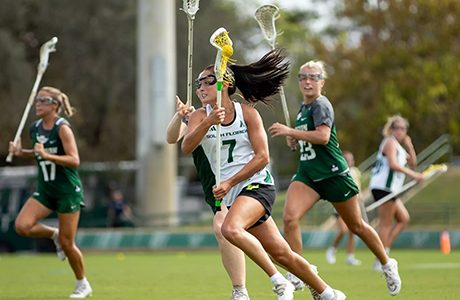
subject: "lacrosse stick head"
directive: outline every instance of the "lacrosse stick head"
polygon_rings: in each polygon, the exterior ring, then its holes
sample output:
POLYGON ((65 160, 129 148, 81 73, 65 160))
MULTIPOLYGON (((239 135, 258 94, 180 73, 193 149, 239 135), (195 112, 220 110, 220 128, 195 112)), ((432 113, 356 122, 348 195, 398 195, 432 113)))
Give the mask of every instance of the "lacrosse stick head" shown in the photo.
POLYGON ((233 80, 233 77, 227 68, 230 58, 233 53, 233 44, 230 38, 226 29, 222 27, 215 31, 212 35, 210 39, 210 43, 217 49, 217 53, 215 62, 214 69, 215 74, 218 81, 225 81, 230 84, 233 80))
POLYGON ((194 19, 196 14, 199 9, 199 0, 183 0, 183 8, 180 10, 182 10, 186 13, 188 18, 192 20, 194 19))
POLYGON ((55 45, 56 45, 58 41, 58 37, 53 37, 52 39, 42 45, 40 49, 40 62, 38 66, 38 72, 45 72, 46 69, 48 65, 49 55, 49 53, 57 51, 56 50, 55 45))
POLYGON ((254 17, 258 23, 262 31, 265 38, 269 43, 272 48, 274 48, 275 40, 277 36, 275 25, 275 21, 278 16, 279 11, 278 7, 272 4, 265 4, 258 7, 254 13, 254 17))

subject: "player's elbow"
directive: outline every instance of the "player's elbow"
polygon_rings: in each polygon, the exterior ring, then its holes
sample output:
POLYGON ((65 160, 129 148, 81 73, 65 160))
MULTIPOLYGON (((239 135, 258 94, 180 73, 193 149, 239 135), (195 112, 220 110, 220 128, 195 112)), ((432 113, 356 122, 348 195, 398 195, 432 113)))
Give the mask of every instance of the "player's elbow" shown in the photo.
POLYGON ((258 153, 260 164, 263 167, 269 164, 270 160, 269 155, 268 153, 260 153, 259 155, 258 153))
POLYGON ((181 146, 181 149, 184 154, 188 154, 192 153, 193 149, 188 145, 186 144, 188 143, 183 142, 181 146))
POLYGON ((80 164, 80 160, 79 157, 75 157, 77 158, 74 158, 74 160, 72 164, 73 164, 72 167, 77 168, 78 168, 80 164))
POLYGON ((328 144, 330 139, 330 135, 325 135, 327 134, 323 135, 320 139, 319 144, 322 145, 326 145, 328 144))

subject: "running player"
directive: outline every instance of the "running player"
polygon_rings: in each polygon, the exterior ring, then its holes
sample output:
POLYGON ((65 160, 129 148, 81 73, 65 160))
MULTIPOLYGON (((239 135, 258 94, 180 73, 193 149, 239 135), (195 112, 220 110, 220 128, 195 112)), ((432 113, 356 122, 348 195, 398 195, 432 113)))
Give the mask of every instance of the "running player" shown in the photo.
POLYGON ((301 254, 303 249, 299 222, 303 215, 311 209, 318 200, 323 199, 331 202, 350 230, 360 237, 381 262, 386 276, 389 293, 394 296, 400 292, 401 284, 396 260, 387 258, 383 245, 374 229, 362 220, 360 209, 357 201, 359 190, 352 178, 347 165, 338 144, 335 123, 333 107, 327 98, 320 93, 325 83, 326 74, 323 62, 310 61, 301 66, 298 76, 300 90, 303 96, 303 101, 295 122, 295 128, 290 128, 277 122, 268 129, 272 137, 281 136, 287 136, 288 146, 293 147, 300 145, 300 160, 298 170, 294 176, 288 189, 284 212, 284 236, 295 253, 301 254))
MULTIPOLYGON (((266 133, 260 116, 255 108, 231 101, 230 97, 238 88, 246 101, 253 103, 262 102, 266 103, 270 97, 276 94, 287 76, 289 63, 282 63, 285 58, 279 49, 270 52, 253 64, 245 65, 232 65, 227 67, 227 74, 222 92, 222 107, 218 108, 216 104, 217 96, 213 66, 209 66, 201 73, 200 78, 212 78, 211 83, 200 85, 198 94, 205 107, 197 110, 191 115, 182 145, 183 153, 190 153, 201 146, 209 162, 216 162, 216 125, 221 124, 222 143, 218 146, 221 152, 221 183, 213 188, 214 198, 223 200, 223 206, 231 206, 223 222, 221 230, 224 237, 233 244, 242 250, 270 277, 279 300, 292 300, 295 288, 276 268, 270 259, 269 255, 278 263, 308 284, 326 300, 341 300, 346 298, 342 292, 332 289, 314 272, 306 260, 292 251, 281 235, 271 216, 271 212, 275 197, 275 188, 273 178, 265 166, 269 163, 269 153, 266 133)), ((212 172, 216 172, 215 164, 211 163, 212 172)))
POLYGON ((22 149, 20 139, 15 147, 12 141, 8 149, 15 155, 26 158, 36 158, 38 165, 38 179, 37 189, 27 201, 21 210, 15 222, 16 231, 22 236, 31 237, 45 237, 50 238, 54 241, 59 259, 64 261, 67 257, 76 278, 76 288, 69 298, 85 298, 91 295, 92 289, 85 275, 82 253, 76 246, 74 241, 80 214, 80 207, 84 207, 82 185, 77 170, 80 163, 78 150, 73 132, 68 121, 58 115, 62 107, 68 117, 73 115, 74 109, 70 104, 67 96, 58 89, 51 87, 43 87, 39 92, 35 100, 36 115, 41 118, 30 126, 30 134, 34 148, 30 150, 22 149), (50 215, 53 211, 57 211, 59 220, 59 228, 50 227, 38 222, 50 215))
MULTIPOLYGON (((217 213, 212 188, 215 184, 215 176, 205 155, 201 146, 198 146, 192 153, 193 160, 205 195, 205 201, 211 208, 214 214, 213 223, 214 233, 218 242, 223 265, 232 283, 233 288, 231 293, 230 300, 250 300, 246 286, 246 278, 245 259, 243 251, 233 245, 222 236, 221 227, 224 219, 228 211, 227 207, 223 206, 221 211, 217 213)), ((176 113, 170 122, 167 129, 167 142, 171 144, 177 143, 183 136, 187 128, 189 118, 191 113, 195 111, 195 107, 189 107, 181 102, 181 101, 176 95, 176 113)), ((216 82, 216 77, 201 77, 196 80, 197 94, 200 99, 199 92, 202 85, 207 86, 213 86, 216 82)))
MULTIPOLYGON (((376 202, 391 193, 399 190, 403 186, 405 177, 407 175, 419 181, 423 180, 423 175, 406 167, 415 168, 417 164, 416 154, 410 138, 407 134, 409 124, 407 120, 397 114, 389 118, 382 131, 384 138, 379 147, 375 166, 372 171, 372 175, 369 187, 376 202)), ((379 235, 385 248, 385 252, 389 255, 391 245, 397 237, 409 223, 410 217, 408 212, 401 200, 396 195, 392 200, 380 205, 378 209, 379 221, 379 235), (393 220, 397 221, 393 226, 393 220)), ((373 267, 375 271, 381 271, 382 267, 377 259, 373 267)))

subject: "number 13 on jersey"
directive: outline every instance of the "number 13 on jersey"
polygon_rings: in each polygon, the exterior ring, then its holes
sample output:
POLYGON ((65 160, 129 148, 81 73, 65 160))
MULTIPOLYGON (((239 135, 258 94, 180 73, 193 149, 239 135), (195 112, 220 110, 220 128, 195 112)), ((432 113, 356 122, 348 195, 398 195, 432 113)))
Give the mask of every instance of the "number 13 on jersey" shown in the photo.
POLYGON ((301 155, 300 160, 302 161, 311 160, 315 158, 316 158, 316 153, 311 143, 301 140, 299 140, 300 150, 301 155))

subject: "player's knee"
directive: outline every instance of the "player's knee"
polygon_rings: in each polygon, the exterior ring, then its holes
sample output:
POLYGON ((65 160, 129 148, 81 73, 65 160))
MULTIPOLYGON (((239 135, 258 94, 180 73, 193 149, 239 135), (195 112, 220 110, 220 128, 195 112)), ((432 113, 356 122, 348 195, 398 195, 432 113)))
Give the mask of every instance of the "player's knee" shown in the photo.
POLYGON ((225 224, 225 222, 222 226, 221 230, 223 237, 229 241, 234 244, 238 241, 241 236, 241 229, 234 226, 229 225, 231 224, 225 224))
POLYGON ((284 212, 283 217, 284 228, 290 228, 298 226, 300 219, 292 214, 284 212))
POLYGON ((405 226, 407 226, 409 224, 410 220, 410 216, 408 213, 407 215, 402 218, 401 217, 400 223, 401 223, 405 226))
POLYGON ((65 236, 59 236, 59 241, 64 252, 66 252, 66 253, 70 251, 74 248, 74 240, 65 236))
POLYGON ((215 236, 218 241, 224 239, 225 239, 222 233, 222 224, 217 224, 215 223, 213 227, 215 236))
POLYGON ((32 227, 32 225, 22 221, 18 219, 16 219, 15 223, 15 227, 16 231, 19 235, 27 237, 28 236, 30 236, 30 232, 32 227))
POLYGON ((349 230, 355 234, 359 236, 363 233, 364 233, 365 228, 364 223, 360 220, 356 221, 354 221, 349 224, 347 224, 349 230))
POLYGON ((271 256, 275 261, 284 266, 289 266, 291 261, 292 261, 292 255, 291 251, 287 251, 291 249, 276 249, 278 250, 270 254, 271 256))

